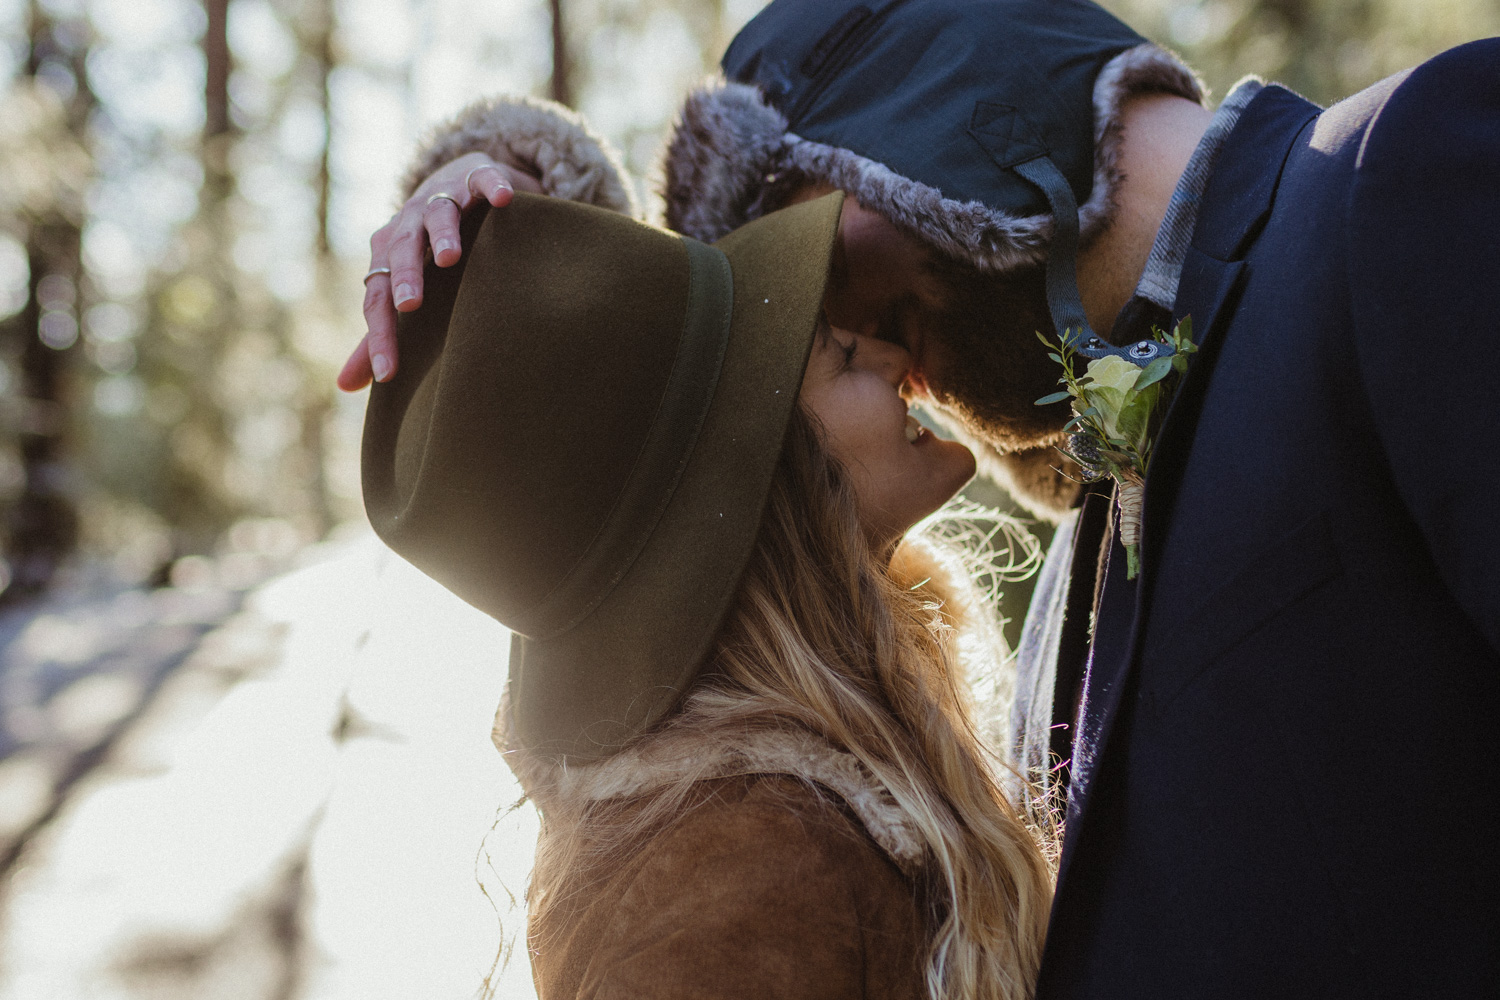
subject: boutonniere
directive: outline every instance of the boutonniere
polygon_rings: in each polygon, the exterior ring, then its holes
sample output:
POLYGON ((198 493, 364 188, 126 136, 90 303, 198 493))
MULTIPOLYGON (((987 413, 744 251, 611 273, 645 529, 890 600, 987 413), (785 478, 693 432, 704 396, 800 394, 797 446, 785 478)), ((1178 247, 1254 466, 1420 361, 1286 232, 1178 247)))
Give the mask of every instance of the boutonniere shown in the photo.
POLYGON ((1153 339, 1122 349, 1111 348, 1096 339, 1090 342, 1092 356, 1081 376, 1075 369, 1080 347, 1065 335, 1057 344, 1038 334, 1053 360, 1062 365, 1061 390, 1035 401, 1041 406, 1071 399, 1073 417, 1064 428, 1069 436, 1061 452, 1080 466, 1086 483, 1110 478, 1115 482, 1121 541, 1127 552, 1127 577, 1133 579, 1138 573, 1144 483, 1159 420, 1154 419, 1166 406, 1196 347, 1191 338, 1191 318, 1184 318, 1169 335, 1153 327, 1153 339))

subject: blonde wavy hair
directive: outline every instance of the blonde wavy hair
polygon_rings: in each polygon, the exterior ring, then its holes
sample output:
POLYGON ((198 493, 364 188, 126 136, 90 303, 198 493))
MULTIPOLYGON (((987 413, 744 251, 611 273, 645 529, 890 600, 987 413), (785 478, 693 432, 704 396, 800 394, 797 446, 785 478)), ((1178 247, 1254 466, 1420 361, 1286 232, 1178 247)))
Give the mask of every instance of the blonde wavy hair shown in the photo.
MULTIPOLYGON (((1005 774, 977 709, 964 669, 978 664, 990 677, 1003 650, 991 607, 940 532, 913 531, 891 552, 875 552, 861 529, 849 477, 823 446, 814 418, 798 410, 789 429, 753 555, 709 664, 678 710, 638 740, 641 745, 664 736, 732 742, 764 730, 811 732, 849 754, 884 786, 916 831, 924 851, 917 896, 929 909, 926 984, 930 1000, 1023 1000, 1033 995, 1051 899, 1052 869, 1049 838, 1004 791, 1005 774)), ((708 776, 686 765, 628 809, 594 802, 563 813, 546 809, 529 896, 534 920, 566 879, 575 886, 682 813, 694 783, 708 776)))

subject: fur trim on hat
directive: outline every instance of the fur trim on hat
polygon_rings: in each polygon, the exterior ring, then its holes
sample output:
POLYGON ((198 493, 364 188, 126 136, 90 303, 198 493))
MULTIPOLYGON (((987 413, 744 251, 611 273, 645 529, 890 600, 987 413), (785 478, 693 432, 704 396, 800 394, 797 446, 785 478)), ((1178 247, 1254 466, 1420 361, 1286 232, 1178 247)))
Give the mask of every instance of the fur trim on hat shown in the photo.
POLYGON ((435 128, 419 150, 418 156, 407 172, 401 191, 407 198, 423 180, 442 165, 466 153, 479 152, 538 176, 545 195, 582 202, 637 217, 641 214, 618 153, 605 140, 591 131, 579 115, 562 105, 527 97, 503 97, 473 103, 451 120, 435 128))
MULTIPOLYGON (((912 824, 886 788, 853 757, 810 732, 788 728, 735 733, 733 737, 706 741, 702 735, 680 732, 670 726, 653 733, 618 754, 595 763, 572 766, 519 749, 509 737, 508 695, 497 713, 493 739, 530 798, 545 812, 575 813, 588 803, 643 795, 680 779, 686 772, 698 781, 759 774, 785 775, 822 788, 846 804, 873 839, 899 868, 911 875, 921 867, 925 850, 912 824)), ((681 711, 685 713, 712 713, 690 698, 681 711)))
MULTIPOLYGON (((974 201, 962 202, 946 198, 936 189, 900 175, 881 164, 847 150, 809 141, 789 132, 787 122, 752 86, 719 80, 689 95, 666 151, 662 173, 667 226, 709 243, 764 213, 768 193, 784 173, 839 188, 945 254, 986 271, 1003 271, 1044 260, 1053 225, 1050 214, 1016 217, 974 201)), ((1121 53, 1107 63, 1095 82, 1095 173, 1092 193, 1079 212, 1084 244, 1104 229, 1116 209, 1114 198, 1121 176, 1118 168, 1122 106, 1127 97, 1150 92, 1170 93, 1202 103, 1205 91, 1196 76, 1173 54, 1148 42, 1121 53)))
POLYGON ((782 115, 763 101, 755 87, 721 81, 689 94, 676 124, 664 157, 662 187, 667 225, 674 230, 704 242, 713 242, 738 226, 764 214, 763 200, 768 191, 785 140, 787 123, 782 115))

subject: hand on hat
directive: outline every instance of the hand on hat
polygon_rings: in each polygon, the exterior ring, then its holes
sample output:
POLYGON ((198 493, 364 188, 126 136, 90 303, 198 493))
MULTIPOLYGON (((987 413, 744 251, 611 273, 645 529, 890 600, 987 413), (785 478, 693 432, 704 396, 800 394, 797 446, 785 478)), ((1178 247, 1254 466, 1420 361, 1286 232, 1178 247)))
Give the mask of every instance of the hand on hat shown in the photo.
POLYGON ((426 178, 390 221, 371 237, 371 266, 367 277, 363 309, 368 331, 346 362, 336 381, 341 389, 351 392, 364 388, 373 379, 384 382, 393 376, 397 368, 396 312, 411 312, 421 306, 423 290, 423 268, 428 247, 432 248, 435 264, 444 268, 459 261, 462 251, 459 233, 460 213, 483 199, 494 207, 507 206, 516 190, 542 194, 539 180, 518 168, 498 162, 481 153, 470 153, 451 161, 426 178))

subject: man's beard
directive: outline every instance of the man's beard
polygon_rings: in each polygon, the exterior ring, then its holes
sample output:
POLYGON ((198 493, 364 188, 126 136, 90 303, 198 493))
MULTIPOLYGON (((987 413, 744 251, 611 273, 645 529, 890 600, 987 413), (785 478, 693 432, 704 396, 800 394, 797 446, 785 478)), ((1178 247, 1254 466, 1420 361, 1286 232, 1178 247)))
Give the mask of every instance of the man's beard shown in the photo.
POLYGON ((983 473, 996 480, 1036 515, 1055 520, 1076 498, 1078 470, 1056 450, 1063 440, 1062 428, 1070 416, 1066 402, 1039 408, 1033 401, 1056 390, 1060 369, 1037 338, 1039 330, 1052 339, 1052 326, 1045 299, 1045 271, 1040 265, 1000 275, 981 273, 970 265, 936 258, 929 265, 946 288, 946 303, 926 327, 922 349, 922 376, 929 390, 925 402, 951 431, 975 451, 983 473))
POLYGON ((1043 267, 1037 266, 1003 274, 983 274, 969 265, 947 260, 933 260, 929 265, 946 288, 946 302, 926 330, 922 351, 923 376, 937 410, 1003 452, 1041 447, 1056 442, 1069 414, 1065 403, 1039 408, 1033 401, 1056 390, 1060 369, 1037 338, 1038 331, 1052 339, 1052 326, 1046 303, 1043 267))

